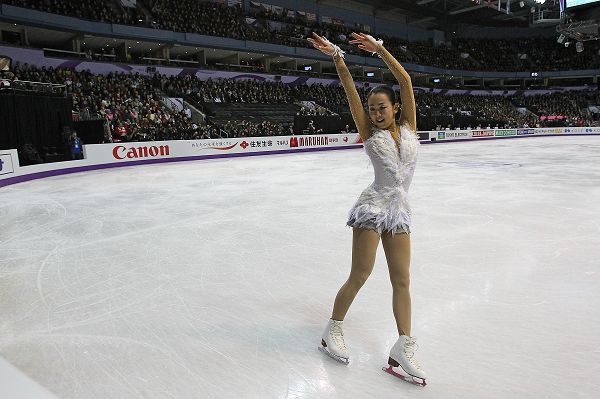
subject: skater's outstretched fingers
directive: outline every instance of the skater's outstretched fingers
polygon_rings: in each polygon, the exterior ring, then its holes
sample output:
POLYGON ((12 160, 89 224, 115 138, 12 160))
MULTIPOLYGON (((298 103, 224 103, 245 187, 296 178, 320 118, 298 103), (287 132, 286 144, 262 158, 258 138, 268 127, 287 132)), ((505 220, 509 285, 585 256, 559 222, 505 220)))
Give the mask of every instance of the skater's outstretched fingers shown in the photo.
POLYGON ((314 32, 312 32, 312 38, 307 38, 307 39, 313 46, 314 47, 322 52, 327 55, 332 55, 334 51, 334 47, 332 45, 328 40, 323 37, 320 36, 314 32))
POLYGON ((352 37, 354 37, 354 40, 350 40, 350 43, 356 45, 361 49, 365 51, 372 52, 377 52, 379 44, 372 36, 366 34, 360 33, 352 32, 352 37))

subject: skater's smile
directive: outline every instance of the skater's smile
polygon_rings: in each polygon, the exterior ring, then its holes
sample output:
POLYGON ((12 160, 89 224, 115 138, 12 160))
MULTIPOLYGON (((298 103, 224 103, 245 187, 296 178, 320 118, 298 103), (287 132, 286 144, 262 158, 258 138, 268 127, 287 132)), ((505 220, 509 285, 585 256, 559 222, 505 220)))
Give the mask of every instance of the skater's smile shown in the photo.
POLYGON ((399 104, 393 104, 385 93, 375 93, 368 98, 368 108, 369 116, 374 125, 380 128, 384 128, 393 124, 397 111, 398 113, 399 104))

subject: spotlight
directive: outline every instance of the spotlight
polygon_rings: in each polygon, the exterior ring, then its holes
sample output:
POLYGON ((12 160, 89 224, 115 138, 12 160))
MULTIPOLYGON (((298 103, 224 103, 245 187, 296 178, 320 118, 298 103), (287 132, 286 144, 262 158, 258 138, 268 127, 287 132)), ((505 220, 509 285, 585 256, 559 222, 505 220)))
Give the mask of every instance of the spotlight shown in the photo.
POLYGON ((582 42, 577 42, 576 45, 576 50, 579 54, 580 53, 584 51, 584 47, 582 42))
POLYGON ((562 44, 563 44, 566 38, 567 37, 563 34, 560 34, 560 35, 557 40, 557 43, 562 44))

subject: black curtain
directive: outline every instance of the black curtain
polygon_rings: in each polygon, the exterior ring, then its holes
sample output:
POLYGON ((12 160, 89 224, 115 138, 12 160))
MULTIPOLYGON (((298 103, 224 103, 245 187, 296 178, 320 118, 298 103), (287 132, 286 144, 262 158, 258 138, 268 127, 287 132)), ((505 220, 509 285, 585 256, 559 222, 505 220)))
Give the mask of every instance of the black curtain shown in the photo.
MULTIPOLYGON (((339 133, 344 129, 346 120, 338 115, 326 116, 319 116, 314 115, 310 116, 294 116, 294 134, 298 135, 303 134, 308 127, 311 120, 313 121, 313 124, 317 130, 322 129, 321 134, 335 134, 339 133)), ((353 121, 349 126, 354 126, 353 121)))
POLYGON ((73 130, 77 132, 78 136, 80 137, 84 144, 98 144, 103 143, 104 139, 104 120, 87 120, 83 121, 78 121, 73 123, 73 130))
POLYGON ((31 144, 35 147, 50 147, 63 148, 65 143, 63 132, 67 126, 70 130, 72 122, 71 114, 72 110, 72 101, 70 97, 58 97, 35 94, 24 94, 0 93, 0 142, 0 149, 20 149, 26 144, 31 144))
POLYGON ((15 105, 12 94, 6 94, 0 93, 0 150, 18 148, 17 145, 18 140, 17 137, 17 125, 15 116, 15 105))

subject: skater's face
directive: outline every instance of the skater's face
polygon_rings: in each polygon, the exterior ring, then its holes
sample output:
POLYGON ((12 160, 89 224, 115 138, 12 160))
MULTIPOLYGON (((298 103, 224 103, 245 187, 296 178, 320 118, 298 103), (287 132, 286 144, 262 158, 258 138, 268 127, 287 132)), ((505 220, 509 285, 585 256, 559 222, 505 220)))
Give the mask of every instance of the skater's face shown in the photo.
POLYGON ((374 93, 368 97, 368 111, 370 119, 374 126, 381 129, 388 129, 392 127, 395 122, 395 118, 399 108, 399 103, 392 104, 389 96, 385 93, 374 93))

